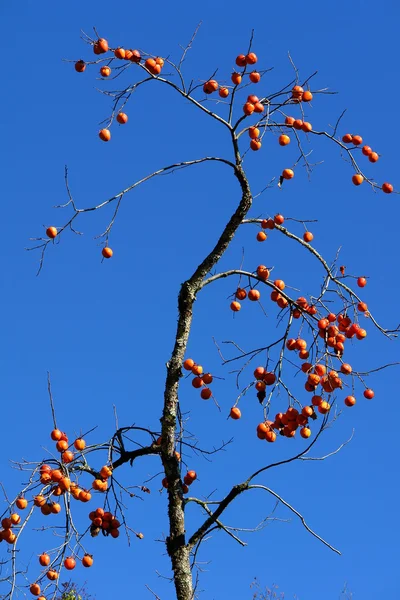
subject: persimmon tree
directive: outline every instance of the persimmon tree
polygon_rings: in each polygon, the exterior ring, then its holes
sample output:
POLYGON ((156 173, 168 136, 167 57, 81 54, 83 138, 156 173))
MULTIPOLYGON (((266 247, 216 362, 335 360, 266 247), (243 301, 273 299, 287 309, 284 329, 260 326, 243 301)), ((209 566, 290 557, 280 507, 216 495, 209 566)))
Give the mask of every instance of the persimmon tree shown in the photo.
MULTIPOLYGON (((363 185, 383 195, 395 193, 392 183, 373 180, 373 167, 380 155, 365 143, 359 134, 342 131, 343 112, 334 126, 317 131, 308 120, 314 103, 323 101, 329 91, 314 84, 315 74, 303 79, 289 56, 293 75, 276 91, 265 90, 268 70, 254 52, 252 35, 245 53, 236 56, 234 72, 220 64, 221 76, 215 73, 186 74, 184 60, 194 44, 195 33, 177 60, 111 44, 95 32, 95 37, 84 36, 88 56, 73 63, 77 73, 115 80, 116 91, 102 91, 113 106, 99 133, 100 142, 111 143, 114 124, 127 125, 131 96, 142 86, 166 86, 176 92, 176 102, 189 102, 223 131, 231 145, 227 156, 201 156, 161 166, 112 196, 82 207, 65 170, 66 202, 56 208, 66 216, 63 225, 48 225, 45 236, 36 238, 30 249, 39 251, 39 273, 47 255, 69 232, 76 233, 81 215, 112 207, 112 217, 99 237, 103 240, 102 258, 114 261, 111 238, 121 205, 130 193, 156 177, 211 162, 220 164, 221 177, 232 177, 238 185, 234 208, 226 207, 226 223, 217 240, 209 240, 210 249, 181 286, 177 303, 177 327, 166 369, 164 399, 160 398, 160 422, 148 427, 116 424, 108 440, 95 440, 93 431, 71 440, 58 420, 49 376, 48 388, 53 424, 50 435, 55 451, 44 461, 15 463, 26 475, 25 483, 9 500, 1 521, 2 573, 2 598, 13 598, 27 589, 41 600, 60 596, 58 581, 78 566, 95 568, 96 546, 104 536, 113 545, 123 530, 128 538, 144 538, 127 519, 123 507, 135 493, 146 497, 153 486, 165 488, 160 501, 167 509, 169 531, 164 543, 171 563, 171 575, 177 600, 189 600, 196 597, 199 573, 196 569, 204 540, 216 530, 236 544, 246 545, 242 538, 250 531, 224 522, 225 511, 245 494, 266 495, 287 508, 319 542, 338 554, 338 550, 311 527, 308 516, 297 511, 294 500, 284 498, 268 485, 267 471, 291 462, 327 458, 337 453, 349 440, 345 440, 323 457, 315 454, 319 439, 340 415, 342 407, 353 407, 360 396, 372 401, 374 393, 366 377, 390 365, 378 365, 372 372, 346 362, 346 348, 366 344, 368 328, 376 327, 385 339, 395 337, 397 330, 385 327, 365 302, 366 277, 348 273, 336 257, 324 258, 314 245, 310 223, 273 211, 258 216, 251 213, 255 196, 246 168, 256 150, 262 152, 267 145, 284 154, 286 145, 296 146, 296 153, 259 193, 267 193, 272 186, 296 188, 296 170, 302 166, 310 175, 314 167, 303 142, 318 137, 333 145, 349 166, 349 187, 363 185), (290 445, 293 437, 299 436, 303 445, 286 459, 254 464, 242 482, 230 473, 232 484, 215 499, 197 482, 196 459, 200 454, 218 461, 218 451, 228 449, 233 440, 214 445, 193 438, 185 426, 188 407, 180 394, 182 376, 190 375, 194 394, 217 403, 212 391, 213 375, 203 365, 203 356, 187 356, 187 346, 195 313, 195 301, 207 301, 207 288, 221 280, 231 281, 231 296, 226 308, 235 316, 257 308, 265 297, 271 305, 269 318, 278 325, 265 332, 264 346, 245 351, 232 339, 228 345, 229 356, 217 340, 215 351, 228 368, 236 364, 237 397, 219 411, 230 416, 228 426, 241 418, 243 396, 253 394, 261 412, 253 429, 240 435, 257 436, 260 444, 290 445), (245 260, 227 270, 217 270, 220 261, 234 241, 239 227, 253 227, 255 245, 280 235, 302 252, 309 253, 323 276, 319 288, 298 292, 279 277, 279 264, 245 264, 245 260), (57 530, 57 546, 39 555, 38 564, 19 565, 18 545, 33 515, 40 512, 45 520, 44 530, 57 530), (152 456, 159 458, 154 479, 127 484, 124 479, 132 481, 132 466, 152 456), (76 515, 79 503, 89 503, 84 521, 76 515), (292 383, 297 374, 303 379, 304 390, 300 394, 292 383), (200 525, 193 526, 189 514, 204 515, 200 525), (61 524, 51 522, 59 512, 65 516, 61 524)), ((264 529, 262 523, 253 530, 264 529)))

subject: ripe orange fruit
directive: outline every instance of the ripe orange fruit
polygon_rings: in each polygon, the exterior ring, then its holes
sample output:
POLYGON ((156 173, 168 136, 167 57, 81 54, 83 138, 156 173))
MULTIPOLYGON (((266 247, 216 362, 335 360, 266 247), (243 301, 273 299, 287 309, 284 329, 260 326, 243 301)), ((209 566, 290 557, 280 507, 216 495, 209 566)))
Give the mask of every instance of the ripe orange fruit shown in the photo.
POLYGON ((285 124, 288 126, 293 126, 295 121, 296 120, 292 117, 288 116, 285 119, 285 124))
POLYGON ((184 361, 183 366, 185 370, 191 371, 195 363, 194 363, 193 359, 189 358, 184 361))
POLYGON ((64 565, 67 570, 71 570, 75 568, 76 564, 76 561, 72 556, 68 557, 64 560, 64 565))
POLYGON ((12 526, 12 522, 10 518, 8 517, 2 519, 1 524, 4 529, 10 529, 12 526))
POLYGON ((300 435, 305 439, 309 438, 311 435, 311 430, 307 427, 303 427, 300 431, 300 435))
POLYGON ((193 380, 192 381, 192 386, 197 389, 202 387, 204 384, 204 383, 200 376, 199 378, 198 375, 196 378, 195 376, 193 380))
POLYGON ((240 84, 242 80, 242 76, 238 73, 237 72, 233 72, 231 76, 231 81, 235 84, 233 85, 238 85, 240 84))
POLYGON ((366 145, 362 147, 362 154, 366 156, 370 156, 372 152, 372 148, 366 145))
POLYGON ((203 86, 203 91, 207 94, 211 94, 216 91, 218 90, 218 84, 216 80, 208 80, 210 81, 206 81, 203 86))
POLYGON ((200 395, 202 399, 207 400, 211 398, 212 394, 211 389, 209 388, 203 388, 200 395))
POLYGON ((251 289, 248 293, 248 299, 251 301, 258 301, 260 297, 260 293, 259 291, 255 289, 251 289))
POLYGON ((356 146, 358 146, 362 144, 362 140, 363 141, 361 136, 360 136, 357 135, 352 137, 352 143, 356 146))
POLYGON ((271 299, 273 302, 277 302, 282 296, 281 295, 278 291, 274 290, 273 290, 270 295, 271 299))
POLYGON ((374 395, 374 391, 371 389, 366 389, 363 394, 365 398, 369 400, 373 399, 374 395))
POLYGON ((245 67, 246 65, 246 56, 243 54, 241 54, 237 56, 235 62, 237 66, 241 67, 245 67))
MULTIPOLYGON (((292 351, 296 350, 297 346, 297 340, 293 338, 286 340, 286 348, 291 351, 292 351)), ((302 365, 303 372, 306 367, 305 368, 305 363, 304 365, 302 365)), ((313 365, 309 364, 309 368, 313 367, 311 366, 313 365)))
POLYGON ((392 185, 389 183, 383 183, 382 187, 382 191, 386 193, 390 193, 393 192, 393 185, 392 185))
POLYGON ((318 406, 318 410, 321 414, 325 414, 329 412, 330 408, 330 404, 328 402, 324 401, 322 401, 318 406))
POLYGON ((290 137, 284 134, 279 137, 278 141, 281 146, 285 146, 289 144, 290 142, 290 137))
POLYGON ((273 385, 274 384, 276 380, 276 376, 274 372, 266 372, 263 378, 263 380, 267 386, 273 385))
POLYGON ((57 483, 63 478, 63 474, 61 470, 59 469, 55 469, 50 472, 51 480, 52 481, 57 483))
POLYGON ((304 350, 307 348, 307 344, 306 340, 299 338, 297 339, 296 340, 296 349, 299 350, 304 350))
POLYGON ((187 478, 191 480, 191 482, 195 481, 197 478, 197 473, 193 470, 189 470, 186 475, 187 478))
POLYGON ((252 65, 254 65, 257 61, 258 59, 255 53, 254 52, 250 52, 252 53, 247 54, 245 58, 246 63, 252 65))
POLYGON ((351 395, 350 395, 346 397, 344 401, 346 405, 346 406, 351 407, 355 405, 356 401, 355 397, 351 395))
POLYGON ((225 98, 229 96, 229 89, 226 87, 220 87, 219 92, 219 96, 223 98, 225 98))
POLYGON ((375 152, 371 152, 368 158, 371 163, 374 163, 378 161, 379 159, 379 155, 375 152))
MULTIPOLYGON (((139 51, 135 49, 136 50, 130 51, 128 51, 132 53, 129 55, 129 59, 130 61, 135 63, 139 63, 141 59, 141 55, 139 51)), ((126 57, 128 60, 128 57, 126 53, 126 57)))
POLYGON ((253 126, 249 128, 248 132, 251 139, 257 139, 260 135, 260 131, 257 127, 253 126))
POLYGON ((55 502, 52 502, 48 505, 50 506, 50 510, 52 514, 59 514, 61 511, 61 506, 59 503, 55 502))
POLYGON ((356 174, 352 176, 352 181, 354 185, 358 186, 362 184, 364 180, 363 176, 360 174, 356 174))
POLYGON ((348 144, 352 143, 353 136, 350 134, 346 134, 342 137, 342 141, 346 144, 348 144))
POLYGON ((249 78, 252 83, 257 83, 260 81, 261 77, 260 73, 256 71, 254 71, 249 74, 249 78))
POLYGON ((93 558, 92 555, 86 554, 85 554, 82 559, 82 565, 87 568, 92 566, 93 562, 93 558))
MULTIPOLYGON (((104 479, 106 479, 112 476, 112 466, 105 465, 101 468, 100 473, 101 477, 104 479)), ((161 444, 161 441, 160 442, 161 444)))
POLYGON ((258 276, 263 279, 265 280, 269 278, 270 274, 270 272, 265 265, 259 265, 256 271, 258 276))
POLYGON ((202 375, 202 378, 205 384, 207 385, 211 384, 213 380, 213 375, 212 377, 211 373, 204 373, 206 374, 202 375))
POLYGON ((271 230, 275 228, 275 224, 273 219, 269 218, 270 219, 264 219, 261 224, 261 228, 262 227, 266 229, 270 229, 271 230))
POLYGON ((38 507, 42 507, 46 502, 46 500, 44 496, 40 494, 38 495, 36 495, 33 500, 34 505, 38 507))
POLYGON ((294 99, 301 100, 304 91, 302 87, 298 85, 297 85, 292 88, 292 98, 294 99))
POLYGON ((57 230, 55 227, 51 226, 46 229, 46 234, 48 238, 54 239, 57 235, 57 230))
POLYGON ((248 96, 247 101, 248 102, 254 105, 256 105, 259 101, 259 100, 258 96, 252 94, 248 96))
POLYGON ((100 74, 104 77, 109 77, 111 73, 111 68, 108 66, 104 66, 100 68, 100 74))
POLYGON ((367 335, 367 331, 364 329, 360 328, 356 333, 356 337, 359 341, 360 340, 364 339, 367 335))
POLYGON ((301 130, 303 125, 303 121, 300 119, 295 119, 293 123, 293 127, 297 130, 301 130))
POLYGON ((343 363, 340 369, 342 374, 348 375, 352 373, 352 369, 351 365, 347 363, 343 363))
POLYGON ((282 309, 287 308, 288 304, 289 304, 287 299, 281 296, 277 301, 277 305, 282 309))
POLYGON ((241 413, 240 409, 236 407, 232 407, 230 411, 230 416, 232 419, 237 420, 241 418, 241 413))
POLYGON ((254 374, 255 379, 260 380, 262 380, 265 374, 265 368, 260 366, 256 368, 253 374, 254 374))
POLYGON ((84 72, 86 68, 86 65, 84 61, 82 60, 80 60, 75 63, 75 70, 80 73, 84 72))
POLYGON ((366 312, 368 311, 368 307, 366 303, 364 302, 359 302, 357 306, 359 312, 366 312))
POLYGON ((126 57, 126 53, 124 48, 117 48, 114 52, 115 57, 119 59, 125 59, 126 57))
POLYGON ((250 115, 254 112, 255 108, 254 104, 253 104, 250 102, 246 102, 243 107, 243 111, 245 115, 249 116, 250 115))
POLYGON ((305 417, 311 417, 314 413, 314 411, 312 407, 310 406, 304 406, 301 414, 305 417))
POLYGON ((271 430, 268 430, 266 433, 265 438, 267 442, 272 443, 276 441, 276 437, 277 437, 275 432, 271 430))
POLYGON ((55 441, 59 441, 62 437, 62 432, 58 429, 53 429, 50 435, 51 439, 55 441))
POLYGON ((46 574, 47 578, 51 581, 54 581, 58 579, 58 573, 54 569, 50 569, 46 574))
POLYGON ((282 177, 287 180, 292 179, 294 176, 294 171, 291 169, 284 169, 282 173, 282 177))
POLYGON ((85 449, 86 445, 86 444, 85 440, 81 438, 77 438, 74 442, 74 446, 78 451, 82 451, 85 449))
POLYGON ((118 123, 123 124, 127 123, 128 119, 128 116, 125 114, 127 113, 119 112, 116 118, 118 122, 118 123))
POLYGON ((111 248, 107 247, 106 247, 102 249, 102 254, 104 258, 111 258, 113 255, 113 250, 111 248))
POLYGON ((357 279, 357 283, 358 287, 365 287, 367 285, 367 281, 365 277, 360 277, 357 279))
POLYGON ((260 140, 258 139, 252 139, 250 143, 250 148, 254 151, 258 151, 261 147, 262 145, 260 140))
POLYGON ((263 423, 259 423, 256 430, 257 434, 257 437, 260 439, 266 439, 266 435, 267 433, 270 429, 268 425, 266 423, 262 422, 263 423))
POLYGON ((99 136, 101 140, 106 142, 110 140, 111 138, 111 132, 106 128, 105 128, 101 130, 100 129, 99 136))
POLYGON ((97 49, 99 54, 104 53, 106 53, 109 49, 108 41, 107 40, 103 38, 99 38, 95 44, 96 47, 97 45, 97 49))
POLYGON ((146 60, 144 65, 149 72, 154 75, 158 75, 161 71, 161 65, 157 64, 156 60, 152 58, 149 58, 146 60))
POLYGON ((50 557, 48 554, 44 553, 42 553, 39 557, 39 562, 41 566, 48 566, 50 563, 50 557))
POLYGON ((59 452, 62 452, 68 449, 68 442, 64 440, 60 439, 56 444, 56 447, 59 452))
POLYGON ((21 496, 17 498, 16 502, 16 506, 21 510, 25 509, 27 507, 28 503, 28 501, 23 497, 21 496))
POLYGON ((236 301, 232 301, 230 305, 230 309, 234 312, 236 312, 240 311, 241 307, 241 304, 238 302, 236 301))
POLYGON ((192 371, 193 375, 201 375, 203 372, 203 367, 200 365, 195 363, 193 367, 192 366, 192 371))
POLYGON ((319 406, 323 400, 323 398, 322 397, 318 395, 314 395, 312 398, 312 405, 315 406, 319 406))
POLYGON ((58 484, 61 491, 69 491, 71 488, 71 482, 69 478, 63 476, 59 481, 59 483, 58 484))
POLYGON ((39 585, 40 584, 35 583, 30 585, 30 592, 35 596, 39 596, 40 594, 41 589, 39 585))
POLYGON ((243 300, 247 297, 247 293, 244 289, 240 288, 238 288, 235 294, 235 297, 239 300, 243 300))
POLYGON ((61 456, 62 462, 66 464, 67 464, 73 461, 74 459, 74 454, 72 451, 66 450, 68 451, 63 452, 61 456))
POLYGON ((41 474, 40 479, 41 483, 46 484, 50 482, 51 480, 50 474, 46 472, 41 474))
POLYGON ((285 289, 285 284, 283 280, 277 279, 279 280, 275 280, 274 283, 275 286, 282 291, 285 289))
POLYGON ((311 92, 307 90, 303 92, 302 99, 303 102, 310 102, 313 98, 313 96, 311 92))
POLYGON ((17 513, 12 513, 10 516, 10 518, 12 525, 17 525, 19 524, 21 520, 21 516, 17 513))
POLYGON ((305 133, 310 132, 312 131, 312 127, 311 123, 307 122, 303 122, 302 127, 301 126, 302 131, 307 132, 305 133))
POLYGON ((259 231, 261 232, 258 232, 256 237, 257 241, 262 242, 266 240, 267 238, 267 236, 264 231, 259 231))
POLYGON ((303 234, 303 240, 308 243, 310 243, 313 239, 314 237, 312 233, 308 231, 303 234))
POLYGON ((257 113, 262 113, 264 111, 264 107, 262 103, 261 102, 257 102, 254 106, 254 112, 257 113))

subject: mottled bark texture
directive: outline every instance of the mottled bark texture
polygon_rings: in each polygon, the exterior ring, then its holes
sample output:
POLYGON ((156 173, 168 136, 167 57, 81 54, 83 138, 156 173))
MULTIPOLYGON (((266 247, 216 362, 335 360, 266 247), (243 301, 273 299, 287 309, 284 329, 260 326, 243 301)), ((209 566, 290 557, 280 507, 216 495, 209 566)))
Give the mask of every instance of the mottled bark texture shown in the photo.
POLYGON ((241 187, 241 200, 235 212, 231 217, 212 251, 208 254, 188 280, 182 284, 178 300, 178 322, 174 348, 167 366, 167 373, 164 400, 163 414, 161 419, 162 429, 162 441, 161 454, 164 468, 168 483, 168 501, 169 535, 167 539, 167 550, 171 560, 177 600, 192 600, 194 596, 194 591, 190 561, 190 551, 193 545, 186 542, 185 518, 179 464, 174 455, 177 427, 178 397, 179 380, 182 375, 181 369, 190 332, 193 314, 193 305, 204 278, 217 263, 226 251, 242 221, 251 207, 252 199, 250 188, 246 177, 241 165, 237 164, 233 169, 241 187))

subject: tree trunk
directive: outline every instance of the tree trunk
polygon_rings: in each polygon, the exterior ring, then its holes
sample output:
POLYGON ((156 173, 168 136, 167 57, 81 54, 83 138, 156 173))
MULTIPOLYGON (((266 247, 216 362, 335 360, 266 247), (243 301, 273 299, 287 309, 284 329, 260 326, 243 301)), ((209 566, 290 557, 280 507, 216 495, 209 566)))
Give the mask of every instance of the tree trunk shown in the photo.
MULTIPOLYGON (((252 199, 250 188, 243 169, 238 163, 235 168, 235 175, 240 184, 242 192, 241 200, 224 229, 214 248, 205 258, 192 275, 181 287, 178 302, 178 309, 179 313, 174 348, 167 366, 167 375, 164 396, 164 406, 161 420, 162 430, 161 456, 168 483, 168 500, 169 536, 167 540, 167 550, 171 560, 177 600, 193 600, 194 596, 193 580, 190 565, 190 547, 187 546, 185 538, 185 526, 184 503, 180 470, 180 465, 175 455, 175 441, 177 429, 178 397, 179 380, 182 375, 182 365, 190 332, 193 314, 193 305, 204 278, 218 262, 228 247, 243 219, 251 207, 252 199)), ((237 150, 236 139, 233 134, 234 146, 237 150)))

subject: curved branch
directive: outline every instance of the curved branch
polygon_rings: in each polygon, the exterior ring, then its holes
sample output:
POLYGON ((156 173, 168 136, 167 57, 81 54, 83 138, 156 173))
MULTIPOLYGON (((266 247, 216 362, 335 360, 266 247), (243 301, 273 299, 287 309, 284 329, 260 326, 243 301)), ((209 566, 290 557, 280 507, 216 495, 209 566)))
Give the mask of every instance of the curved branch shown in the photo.
POLYGON ((306 530, 312 535, 320 541, 334 552, 341 555, 341 552, 330 544, 310 528, 307 524, 303 516, 292 506, 280 496, 275 492, 271 489, 265 486, 261 485, 252 485, 248 487, 249 490, 254 489, 261 489, 268 492, 276 498, 284 505, 292 511, 301 521, 306 530))

